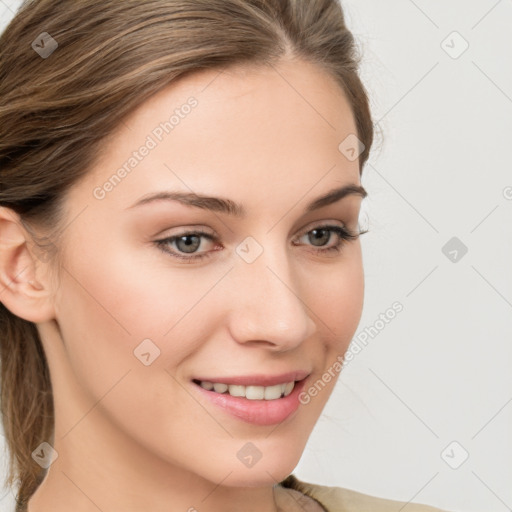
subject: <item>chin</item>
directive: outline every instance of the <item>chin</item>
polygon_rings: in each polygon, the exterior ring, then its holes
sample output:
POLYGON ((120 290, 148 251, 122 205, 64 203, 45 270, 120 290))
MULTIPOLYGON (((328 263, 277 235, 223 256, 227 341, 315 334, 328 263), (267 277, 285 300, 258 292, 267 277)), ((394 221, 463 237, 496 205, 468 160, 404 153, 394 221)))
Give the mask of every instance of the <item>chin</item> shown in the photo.
POLYGON ((233 471, 223 483, 227 487, 246 487, 251 488, 271 486, 280 482, 286 478, 294 470, 295 466, 291 465, 286 468, 282 466, 278 467, 264 468, 257 470, 254 468, 246 470, 239 470, 233 471))
MULTIPOLYGON (((230 474, 222 484, 231 487, 259 487, 273 485, 281 481, 291 474, 297 465, 302 454, 302 450, 298 450, 295 446, 295 449, 281 450, 270 450, 268 457, 263 453, 260 459, 247 466, 237 458, 237 463, 233 468, 233 464, 225 465, 222 469, 225 475, 230 474)), ((216 467, 213 472, 214 481, 217 481, 222 468, 216 467)))

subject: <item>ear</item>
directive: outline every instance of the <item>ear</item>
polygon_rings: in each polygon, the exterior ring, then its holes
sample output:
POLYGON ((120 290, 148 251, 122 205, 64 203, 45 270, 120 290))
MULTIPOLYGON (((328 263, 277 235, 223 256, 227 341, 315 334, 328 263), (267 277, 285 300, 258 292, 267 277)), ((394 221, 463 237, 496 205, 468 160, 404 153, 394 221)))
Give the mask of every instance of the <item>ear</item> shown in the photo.
POLYGON ((30 322, 37 323, 46 321, 55 317, 50 284, 49 264, 38 258, 34 243, 29 233, 24 227, 18 214, 9 208, 0 207, 0 301, 15 315, 30 322))

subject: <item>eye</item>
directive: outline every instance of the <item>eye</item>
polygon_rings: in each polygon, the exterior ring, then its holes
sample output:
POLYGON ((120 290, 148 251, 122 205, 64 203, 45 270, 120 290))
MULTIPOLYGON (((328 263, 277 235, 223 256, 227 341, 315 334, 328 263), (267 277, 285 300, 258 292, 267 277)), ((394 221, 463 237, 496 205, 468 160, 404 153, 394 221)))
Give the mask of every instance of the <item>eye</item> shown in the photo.
POLYGON ((196 231, 185 232, 174 236, 159 240, 156 240, 155 243, 161 250, 173 257, 184 260, 187 262, 195 261, 210 256, 211 252, 197 254, 193 254, 201 245, 201 237, 211 241, 217 241, 216 237, 208 233, 201 230, 194 230, 196 231), (178 250, 171 250, 168 246, 173 246, 175 243, 178 250))
MULTIPOLYGON (((201 230, 194 231, 190 231, 155 241, 156 246, 164 252, 174 258, 182 260, 186 263, 191 263, 211 256, 216 250, 195 254, 197 250, 201 245, 201 238, 218 243, 218 238, 211 234, 201 230)), ((354 233, 341 226, 333 225, 320 225, 304 233, 299 239, 306 237, 309 242, 315 247, 314 252, 321 254, 326 253, 339 252, 346 242, 357 239, 362 234, 368 231, 361 231, 354 233), (323 247, 331 240, 333 232, 336 236, 337 240, 335 244, 328 247, 323 247)))
POLYGON ((367 231, 361 231, 354 233, 343 227, 336 225, 322 225, 316 227, 302 235, 299 239, 306 237, 307 240, 312 243, 314 247, 321 247, 314 250, 314 252, 322 254, 323 253, 339 253, 346 242, 357 239, 362 234, 367 231), (324 247, 324 243, 328 243, 332 237, 332 233, 336 233, 337 240, 335 244, 328 247, 324 247))

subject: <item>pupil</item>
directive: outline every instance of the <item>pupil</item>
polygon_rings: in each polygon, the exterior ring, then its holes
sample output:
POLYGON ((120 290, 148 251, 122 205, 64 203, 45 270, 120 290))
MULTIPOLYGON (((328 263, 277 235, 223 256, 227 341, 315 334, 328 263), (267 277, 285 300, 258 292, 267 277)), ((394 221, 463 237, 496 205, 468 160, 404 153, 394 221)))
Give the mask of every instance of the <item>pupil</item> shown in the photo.
MULTIPOLYGON (((319 237, 318 235, 319 233, 323 233, 324 234, 323 238, 326 238, 325 235, 326 234, 327 234, 327 240, 323 240, 326 242, 329 238, 329 234, 328 230, 324 229, 315 229, 311 232, 314 233, 314 240, 317 241, 320 239, 320 242, 322 238, 321 234, 319 237)), ((322 244, 317 244, 320 245, 324 245, 322 244)))
MULTIPOLYGON (((183 241, 185 241, 185 246, 186 250, 183 252, 190 252, 190 253, 197 249, 199 245, 199 237, 195 235, 187 235, 181 237, 177 240, 177 244, 178 244, 183 241), (192 238, 196 239, 195 243, 190 241, 192 238), (186 241, 188 239, 189 241, 186 241)), ((178 247, 179 249, 179 244, 178 247)))

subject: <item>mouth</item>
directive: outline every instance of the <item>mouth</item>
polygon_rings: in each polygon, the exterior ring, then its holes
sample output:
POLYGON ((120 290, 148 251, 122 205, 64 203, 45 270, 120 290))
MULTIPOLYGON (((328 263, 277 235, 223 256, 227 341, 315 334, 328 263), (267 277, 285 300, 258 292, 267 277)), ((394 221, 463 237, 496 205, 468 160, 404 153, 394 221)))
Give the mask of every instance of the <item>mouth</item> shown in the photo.
POLYGON ((292 381, 284 383, 267 386, 230 384, 218 382, 204 381, 194 379, 193 382, 208 391, 212 391, 219 394, 228 394, 233 397, 245 398, 249 400, 276 400, 287 396, 291 394, 297 381, 292 381))
POLYGON ((290 417, 299 407, 300 403, 298 399, 300 392, 304 389, 307 378, 310 374, 306 372, 293 372, 279 376, 272 377, 268 376, 240 377, 229 378, 225 377, 205 378, 196 378, 192 379, 193 388, 195 393, 199 394, 201 399, 213 404, 223 412, 239 420, 256 425, 270 425, 282 422, 290 417))

